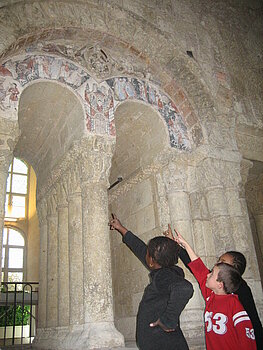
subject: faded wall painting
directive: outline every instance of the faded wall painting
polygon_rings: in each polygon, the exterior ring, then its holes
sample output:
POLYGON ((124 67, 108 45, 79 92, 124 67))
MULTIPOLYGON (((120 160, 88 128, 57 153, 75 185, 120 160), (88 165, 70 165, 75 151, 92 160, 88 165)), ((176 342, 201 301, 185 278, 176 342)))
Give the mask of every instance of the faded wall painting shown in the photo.
POLYGON ((48 55, 31 55, 18 59, 12 59, 0 66, 0 109, 7 112, 8 118, 17 118, 17 114, 19 98, 24 88, 33 82, 39 80, 51 80, 58 83, 67 85, 79 98, 85 111, 86 125, 87 132, 103 135, 115 136, 114 112, 120 102, 127 100, 137 100, 150 105, 159 112, 166 124, 169 135, 171 146, 181 150, 189 150, 191 146, 184 120, 173 101, 165 94, 160 92, 158 88, 149 82, 130 77, 115 77, 99 83, 84 70, 73 62, 66 59, 48 55))

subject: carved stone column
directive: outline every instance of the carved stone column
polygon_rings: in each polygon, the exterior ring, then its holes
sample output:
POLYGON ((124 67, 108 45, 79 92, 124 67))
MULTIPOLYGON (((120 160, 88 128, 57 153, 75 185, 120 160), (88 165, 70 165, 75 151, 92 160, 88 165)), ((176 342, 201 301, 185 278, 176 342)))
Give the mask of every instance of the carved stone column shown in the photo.
POLYGON ((47 246, 48 250, 47 263, 47 323, 38 332, 33 344, 35 348, 57 350, 102 349, 109 349, 124 345, 124 338, 114 327, 110 247, 108 221, 108 175, 111 163, 112 151, 112 141, 91 137, 75 143, 63 160, 46 181, 42 183, 39 192, 39 198, 45 197, 47 201, 47 246))
POLYGON ((78 160, 72 163, 72 166, 69 172, 67 184, 68 188, 68 226, 69 248, 69 295, 70 299, 69 310, 69 323, 74 329, 78 325, 82 325, 84 322, 83 299, 83 249, 82 226, 82 204, 81 197, 80 178, 77 164, 78 160))
MULTIPOLYGON (((170 214, 170 220, 172 227, 178 229, 192 246, 203 246, 204 242, 204 234, 202 230, 202 224, 197 225, 200 229, 195 232, 195 220, 193 220, 191 209, 191 194, 189 189, 194 187, 192 175, 191 177, 192 168, 189 164, 189 160, 185 159, 186 160, 171 160, 165 169, 163 178, 166 190, 167 198, 170 214)), ((197 298, 194 298, 182 313, 181 320, 181 326, 187 338, 192 339, 194 338, 203 347, 203 337, 200 337, 200 331, 203 327, 202 311, 203 307, 197 298)), ((198 291, 198 285, 192 274, 186 269, 184 269, 187 279, 191 281, 195 287, 198 291)), ((180 260, 179 261, 179 265, 184 266, 180 260)), ((198 219, 199 223, 203 220, 198 219)))
POLYGON ((38 313, 38 326, 40 329, 46 327, 46 316, 47 294, 47 204, 44 198, 37 205, 37 210, 39 222, 40 234, 40 251, 39 274, 39 292, 38 313))
POLYGON ((189 195, 187 187, 188 170, 188 166, 187 162, 178 162, 170 161, 164 173, 164 179, 168 201, 172 227, 175 228, 175 227, 184 234, 185 238, 193 245, 192 231, 191 220, 190 208, 189 195))
POLYGON ((82 149, 80 162, 82 186, 82 211, 83 233, 84 265, 84 314, 86 334, 84 336, 82 344, 88 349, 99 348, 110 348, 124 345, 124 340, 122 335, 116 330, 114 325, 111 269, 110 246, 108 220, 108 198, 107 189, 109 185, 108 179, 113 149, 110 142, 98 137, 86 140, 81 144, 82 149))
POLYGON ((47 257, 47 328, 56 327, 58 324, 58 251, 57 226, 58 222, 57 209, 57 200, 55 190, 53 190, 49 195, 47 199, 47 257))
POLYGON ((212 239, 206 253, 212 258, 210 264, 214 264, 216 256, 221 254, 226 251, 234 248, 234 240, 232 227, 232 223, 230 218, 228 200, 228 195, 227 191, 231 191, 232 195, 237 188, 237 179, 239 175, 236 166, 237 163, 220 160, 213 158, 207 158, 200 162, 196 172, 197 182, 207 204, 208 216, 210 224, 210 229, 206 236, 211 235, 212 239), (212 248, 212 254, 209 252, 212 248))
POLYGON ((62 178, 56 185, 57 198, 58 206, 57 204, 58 216, 58 294, 58 326, 69 326, 69 258, 68 235, 68 210, 67 191, 67 187, 62 178))

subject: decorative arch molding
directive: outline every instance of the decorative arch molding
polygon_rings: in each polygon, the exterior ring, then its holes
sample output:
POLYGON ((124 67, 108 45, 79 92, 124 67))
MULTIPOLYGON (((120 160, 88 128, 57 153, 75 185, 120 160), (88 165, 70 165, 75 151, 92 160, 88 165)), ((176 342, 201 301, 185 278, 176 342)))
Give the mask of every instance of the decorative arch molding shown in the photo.
POLYGON ((86 131, 91 133, 115 137, 116 134, 114 120, 114 112, 120 103, 126 100, 136 100, 148 104, 158 112, 166 124, 170 140, 170 145, 175 148, 188 151, 192 148, 186 124, 183 116, 169 96, 153 84, 144 80, 133 77, 113 77, 99 83, 87 73, 84 69, 67 59, 51 55, 36 54, 33 54, 22 57, 10 59, 0 66, 0 108, 5 116, 9 119, 18 120, 18 105, 21 94, 24 89, 33 82, 46 80, 58 82, 64 84, 76 94, 82 103, 85 112, 86 124, 86 131))

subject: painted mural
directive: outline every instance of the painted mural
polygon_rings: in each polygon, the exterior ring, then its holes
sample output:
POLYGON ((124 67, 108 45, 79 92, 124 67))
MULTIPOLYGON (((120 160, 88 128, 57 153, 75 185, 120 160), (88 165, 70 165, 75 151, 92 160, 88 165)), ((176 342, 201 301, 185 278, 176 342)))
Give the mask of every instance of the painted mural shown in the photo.
POLYGON ((168 128, 171 146, 183 150, 188 150, 191 148, 186 126, 182 117, 178 111, 174 103, 170 100, 168 96, 160 92, 157 87, 145 81, 129 77, 115 77, 99 83, 81 68, 70 61, 63 58, 47 55, 32 55, 19 60, 10 60, 0 66, 0 109, 7 112, 8 117, 15 115, 17 118, 17 113, 19 98, 24 88, 29 84, 40 79, 58 82, 67 85, 79 98, 82 101, 86 116, 86 128, 88 132, 104 135, 115 136, 114 112, 119 103, 128 99, 132 99, 142 101, 150 105, 157 110, 164 119, 168 128))
POLYGON ((183 150, 189 150, 191 147, 187 133, 187 129, 184 123, 184 121, 173 101, 171 101, 167 95, 161 93, 157 88, 150 84, 136 78, 118 77, 106 80, 107 83, 114 92, 114 99, 117 101, 123 101, 127 99, 133 99, 140 100, 149 104, 155 108, 162 116, 166 123, 168 128, 171 146, 183 150))

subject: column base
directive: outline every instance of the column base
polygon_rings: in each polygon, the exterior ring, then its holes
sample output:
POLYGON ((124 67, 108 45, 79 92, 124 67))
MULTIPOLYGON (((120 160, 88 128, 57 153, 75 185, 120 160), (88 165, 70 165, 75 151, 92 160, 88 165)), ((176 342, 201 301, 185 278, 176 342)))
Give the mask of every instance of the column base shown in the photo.
POLYGON ((124 338, 122 334, 118 332, 112 322, 100 322, 98 323, 88 323, 83 325, 67 327, 59 327, 40 329, 37 330, 37 334, 33 342, 33 349, 46 350, 44 349, 53 350, 74 350, 111 349, 120 347, 124 347, 124 338))

